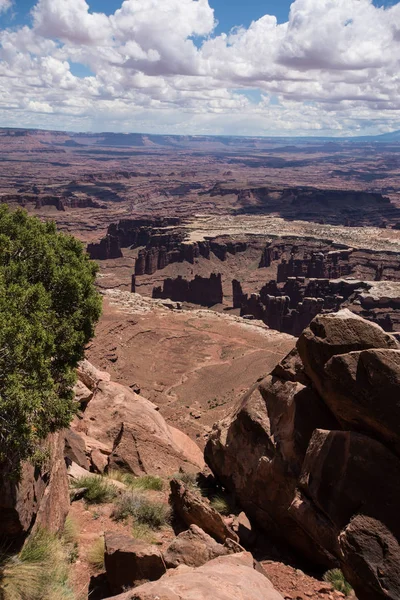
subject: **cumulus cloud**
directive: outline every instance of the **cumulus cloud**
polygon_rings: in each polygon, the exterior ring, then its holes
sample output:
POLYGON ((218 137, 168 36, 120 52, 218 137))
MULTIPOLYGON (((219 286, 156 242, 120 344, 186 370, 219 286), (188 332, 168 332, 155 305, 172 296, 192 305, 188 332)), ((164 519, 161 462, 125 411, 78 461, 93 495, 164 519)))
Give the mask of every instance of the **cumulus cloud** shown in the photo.
MULTIPOLYGON (((266 134, 319 132, 356 133, 363 130, 387 130, 400 127, 400 2, 389 8, 377 8, 371 0, 294 0, 286 23, 278 24, 274 16, 266 15, 245 27, 215 36, 216 21, 211 0, 125 0, 114 14, 94 13, 86 0, 39 0, 32 11, 32 26, 0 31, 0 113, 20 123, 33 121, 44 126, 65 121, 67 128, 106 128, 183 133, 221 133, 266 134), (73 75, 73 63, 84 65, 88 71, 87 77, 73 75)), ((10 0, 0 0, 0 8, 10 0)))
POLYGON ((13 3, 13 0, 0 0, 0 13, 8 11, 11 7, 13 3))

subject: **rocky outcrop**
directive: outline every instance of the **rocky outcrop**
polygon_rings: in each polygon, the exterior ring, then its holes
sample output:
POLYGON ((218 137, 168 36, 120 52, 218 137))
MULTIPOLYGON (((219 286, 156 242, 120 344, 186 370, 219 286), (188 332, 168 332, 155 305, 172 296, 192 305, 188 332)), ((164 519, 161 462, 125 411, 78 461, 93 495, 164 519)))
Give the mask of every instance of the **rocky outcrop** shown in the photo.
POLYGON ((133 539, 133 538, 123 534, 114 532, 106 532, 104 537, 105 541, 105 549, 104 560, 107 578, 111 591, 116 594, 123 592, 126 589, 147 581, 154 581, 159 579, 166 571, 165 564, 160 550, 154 545, 133 539))
POLYGON ((85 442, 86 453, 94 470, 102 472, 108 468, 119 468, 139 476, 146 474, 155 474, 171 475, 181 469, 195 472, 204 466, 201 450, 191 439, 180 431, 168 425, 154 404, 126 387, 110 381, 110 375, 97 370, 85 360, 79 367, 78 375, 82 383, 89 385, 94 395, 83 409, 82 415, 73 422, 72 426, 85 442))
POLYGON ((123 594, 114 597, 113 600, 153 600, 157 598, 164 600, 176 600, 180 598, 192 598, 198 600, 248 600, 283 600, 282 596, 276 591, 266 576, 255 569, 253 557, 248 553, 244 552, 236 555, 219 557, 198 568, 191 568, 184 566, 169 571, 157 582, 145 584, 123 594))
POLYGON ((164 280, 163 287, 155 287, 152 294, 153 298, 166 299, 170 299, 174 301, 187 302, 209 307, 223 302, 222 278, 220 274, 211 274, 209 278, 197 276, 192 280, 189 281, 179 276, 175 279, 168 278, 164 280))
POLYGON ((223 544, 229 539, 238 542, 238 537, 226 524, 222 517, 207 501, 185 487, 181 481, 173 479, 170 484, 171 488, 170 503, 175 513, 187 526, 196 525, 219 542, 223 544))
POLYGON ((2 542, 7 546, 20 545, 27 535, 40 526, 56 533, 62 529, 69 507, 68 479, 64 457, 64 433, 60 432, 49 436, 44 445, 44 450, 47 457, 42 466, 36 468, 31 462, 24 462, 21 466, 21 473, 18 481, 6 469, 0 470, 0 535, 2 542))
POLYGON ((400 548, 398 540, 392 534, 382 523, 372 518, 360 515, 353 518, 350 523, 341 534, 339 539, 341 551, 343 556, 343 569, 346 577, 351 580, 356 588, 363 590, 362 595, 363 600, 373 600, 384 597, 390 600, 397 600, 400 596, 400 548))
POLYGON ((191 525, 188 530, 181 533, 173 540, 167 549, 163 554, 165 563, 168 568, 176 568, 182 565, 186 565, 190 567, 198 567, 218 557, 236 553, 242 550, 239 545, 230 543, 220 544, 196 525, 191 525))
POLYGON ((119 239, 116 236, 108 235, 99 242, 95 243, 88 244, 87 251, 91 259, 96 260, 104 260, 121 258, 123 255, 121 248, 119 239))
POLYGON ((293 239, 285 241, 279 240, 268 243, 263 251, 260 262, 260 268, 270 268, 277 273, 276 278, 269 281, 260 289, 258 294, 244 295, 239 281, 232 280, 233 296, 233 308, 240 308, 242 316, 250 315, 262 320, 271 328, 298 336, 317 314, 332 312, 348 307, 354 312, 377 323, 387 331, 400 331, 400 267, 399 254, 394 252, 377 252, 366 250, 358 250, 323 241, 301 241, 293 239))
POLYGON ((398 548, 400 537, 397 508, 400 498, 400 447, 398 443, 399 406, 395 399, 400 397, 400 345, 377 325, 364 320, 347 310, 338 313, 316 317, 300 337, 296 349, 259 385, 255 385, 244 397, 232 416, 215 426, 205 450, 206 462, 226 488, 234 493, 248 515, 265 530, 290 544, 312 563, 327 566, 341 565, 360 600, 395 598, 398 591, 398 574, 400 567, 398 548))
POLYGON ((187 262, 194 264, 195 260, 201 257, 208 259, 210 258, 210 248, 208 242, 182 242, 182 236, 177 237, 171 234, 168 236, 157 236, 153 237, 145 248, 139 251, 138 257, 135 266, 135 275, 152 275, 157 271, 166 268, 169 264, 187 262))
MULTIPOLYGON (((173 226, 176 227, 180 225, 180 219, 175 218, 153 217, 155 218, 129 219, 122 220, 117 223, 112 223, 108 228, 106 236, 99 242, 90 244, 87 249, 89 254, 92 259, 101 260, 105 260, 122 256, 121 248, 136 248, 147 245, 153 237, 158 234, 160 230, 173 226)), ((175 234, 182 240, 182 233, 175 234)))

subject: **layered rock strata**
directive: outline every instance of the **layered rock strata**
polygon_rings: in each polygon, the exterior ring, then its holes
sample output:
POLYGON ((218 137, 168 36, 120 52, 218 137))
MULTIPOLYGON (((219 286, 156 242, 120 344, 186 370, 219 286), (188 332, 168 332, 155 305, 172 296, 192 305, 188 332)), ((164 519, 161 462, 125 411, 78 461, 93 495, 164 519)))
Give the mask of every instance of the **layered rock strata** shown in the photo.
POLYGON ((168 278, 164 280, 162 287, 155 287, 152 294, 153 298, 166 299, 170 299, 174 301, 187 302, 209 307, 223 302, 222 278, 220 274, 212 274, 207 278, 197 276, 192 280, 187 280, 179 276, 175 279, 168 278))

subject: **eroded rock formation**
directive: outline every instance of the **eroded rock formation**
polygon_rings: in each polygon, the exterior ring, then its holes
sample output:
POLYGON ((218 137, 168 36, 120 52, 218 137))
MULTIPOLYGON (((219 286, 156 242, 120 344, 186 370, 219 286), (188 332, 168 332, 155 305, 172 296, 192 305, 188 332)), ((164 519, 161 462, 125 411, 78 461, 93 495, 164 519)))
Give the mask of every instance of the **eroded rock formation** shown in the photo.
POLYGON ((44 450, 48 456, 41 467, 34 466, 31 462, 24 462, 21 467, 20 479, 15 479, 10 471, 3 467, 0 471, 0 537, 5 546, 19 546, 29 533, 40 527, 56 532, 61 530, 69 509, 68 479, 64 457, 64 433, 60 432, 49 436, 44 445, 44 450))
POLYGON ((276 268, 276 279, 272 279, 262 287, 258 294, 244 294, 241 283, 236 280, 232 280, 233 300, 233 308, 240 308, 242 316, 249 315, 262 320, 271 328, 298 336, 317 314, 336 311, 346 306, 354 312, 377 323, 387 331, 400 331, 400 262, 398 253, 354 250, 344 247, 332 250, 333 244, 318 244, 314 241, 300 241, 296 244, 279 241, 267 243, 261 257, 259 268, 276 268))
POLYGON ((211 274, 208 278, 197 276, 192 280, 189 281, 179 276, 175 279, 168 278, 164 280, 163 287, 155 287, 153 290, 153 298, 166 299, 170 299, 174 301, 188 302, 205 306, 212 306, 223 302, 222 278, 220 274, 211 274))
POLYGON ((270 375, 246 394, 232 416, 215 425, 205 452, 207 463, 226 488, 234 493, 248 515, 266 531, 289 543, 311 562, 328 567, 341 566, 360 600, 396 599, 400 597, 399 558, 400 531, 397 508, 400 500, 400 448, 398 438, 400 379, 400 347, 394 338, 375 325, 346 310, 337 313, 317 316, 300 337, 297 346, 270 375))
POLYGON ((275 590, 272 584, 265 575, 256 570, 253 556, 245 551, 239 554, 219 557, 208 562, 199 568, 181 567, 169 571, 157 581, 140 586, 130 591, 114 597, 113 600, 151 600, 158 598, 165 600, 175 600, 179 598, 192 598, 198 600, 233 600, 283 600, 282 596, 275 590))
POLYGON ((204 466, 203 456, 199 448, 188 436, 166 423, 154 404, 120 384, 111 382, 109 374, 97 370, 86 360, 79 365, 78 374, 80 381, 93 393, 88 402, 82 405, 82 414, 72 423, 72 429, 81 436, 93 470, 103 472, 108 468, 120 469, 138 476, 149 474, 173 475, 181 468, 195 472, 204 466))

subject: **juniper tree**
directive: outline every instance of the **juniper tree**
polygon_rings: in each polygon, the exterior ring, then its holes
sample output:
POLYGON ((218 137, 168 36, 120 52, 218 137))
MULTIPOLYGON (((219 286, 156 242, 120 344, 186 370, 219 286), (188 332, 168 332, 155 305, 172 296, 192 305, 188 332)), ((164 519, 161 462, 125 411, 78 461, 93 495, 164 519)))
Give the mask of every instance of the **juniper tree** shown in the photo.
POLYGON ((16 464, 20 461, 34 456, 40 447, 41 441, 50 433, 69 425, 74 411, 73 392, 76 365, 83 356, 85 346, 94 333, 94 326, 101 312, 100 297, 95 288, 96 265, 89 260, 82 243, 70 236, 57 232, 54 223, 43 223, 22 210, 11 212, 4 204, 0 209, 0 463, 16 464))

